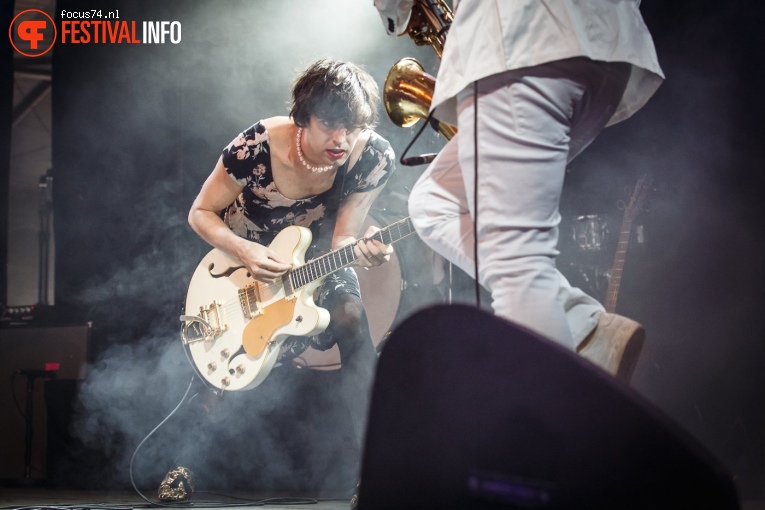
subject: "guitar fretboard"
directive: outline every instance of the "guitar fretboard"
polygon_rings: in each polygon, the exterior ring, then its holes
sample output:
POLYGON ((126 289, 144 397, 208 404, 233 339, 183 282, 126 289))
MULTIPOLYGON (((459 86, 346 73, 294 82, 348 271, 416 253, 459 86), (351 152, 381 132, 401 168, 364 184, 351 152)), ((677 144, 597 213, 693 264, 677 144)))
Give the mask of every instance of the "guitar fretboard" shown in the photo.
POLYGON ((637 182, 629 203, 625 209, 624 216, 620 230, 620 234, 608 284, 604 306, 607 312, 611 313, 615 312, 617 300, 629 242, 634 218, 642 206, 642 203, 650 187, 652 179, 644 174, 637 182))
MULTIPOLYGON (((304 286, 354 263, 358 259, 353 250, 355 243, 340 248, 308 262, 302 266, 293 269, 290 273, 290 283, 293 290, 304 286)), ((409 216, 380 230, 370 237, 362 240, 376 240, 388 245, 396 242, 413 233, 414 229, 409 216)))
POLYGON ((611 313, 615 313, 616 304, 625 261, 626 255, 631 234, 632 223, 631 214, 623 220, 620 232, 620 235, 612 267, 604 305, 607 312, 611 313))

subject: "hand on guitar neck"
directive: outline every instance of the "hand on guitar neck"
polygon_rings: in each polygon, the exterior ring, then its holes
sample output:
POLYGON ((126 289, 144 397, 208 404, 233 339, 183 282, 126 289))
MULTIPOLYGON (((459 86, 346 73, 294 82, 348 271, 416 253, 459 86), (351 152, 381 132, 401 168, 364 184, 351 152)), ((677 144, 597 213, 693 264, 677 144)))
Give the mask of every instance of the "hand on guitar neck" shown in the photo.
POLYGON ((356 257, 356 265, 366 268, 377 266, 389 261, 393 252, 393 246, 389 244, 384 244, 381 239, 379 233, 381 229, 373 225, 370 225, 362 238, 358 239, 352 237, 340 238, 335 238, 334 249, 349 245, 354 245, 354 253, 356 257))

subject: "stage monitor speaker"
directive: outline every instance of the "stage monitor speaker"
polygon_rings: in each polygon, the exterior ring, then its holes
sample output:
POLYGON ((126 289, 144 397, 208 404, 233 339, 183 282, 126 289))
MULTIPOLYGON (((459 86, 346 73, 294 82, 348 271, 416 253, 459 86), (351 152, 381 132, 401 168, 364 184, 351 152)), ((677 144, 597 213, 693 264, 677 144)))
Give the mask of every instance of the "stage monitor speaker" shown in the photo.
POLYGON ((2 417, 0 424, 0 480, 24 481, 46 478, 47 454, 47 417, 45 397, 45 381, 54 378, 58 380, 80 380, 86 376, 88 350, 91 328, 90 324, 60 326, 38 327, 28 325, 0 328, 0 381, 6 381, 0 388, 0 410, 2 417), (31 473, 27 473, 26 450, 26 427, 28 384, 31 376, 32 382, 32 420, 31 473))
POLYGON ((380 358, 373 390, 362 464, 359 509, 454 509, 493 508, 661 510, 684 508, 724 510, 739 508, 738 495, 730 477, 702 446, 630 388, 582 358, 551 341, 471 306, 455 305, 426 308, 407 319, 394 330, 380 358))

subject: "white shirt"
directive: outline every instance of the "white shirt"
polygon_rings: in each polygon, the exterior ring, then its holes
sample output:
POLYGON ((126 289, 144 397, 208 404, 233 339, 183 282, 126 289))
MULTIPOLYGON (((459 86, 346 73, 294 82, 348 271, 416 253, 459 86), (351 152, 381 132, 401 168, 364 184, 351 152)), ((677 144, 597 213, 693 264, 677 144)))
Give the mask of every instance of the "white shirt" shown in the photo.
MULTIPOLYGON (((632 74, 621 102, 608 125, 624 120, 640 109, 656 91, 664 77, 658 61, 652 39, 638 8, 639 0, 462 0, 455 6, 453 23, 448 32, 431 106, 439 120, 456 125, 456 95, 474 81, 502 72, 574 57, 587 57, 593 60, 611 62, 626 62, 633 65, 632 74)), ((406 28, 413 0, 374 0, 389 35, 401 34, 406 28)))

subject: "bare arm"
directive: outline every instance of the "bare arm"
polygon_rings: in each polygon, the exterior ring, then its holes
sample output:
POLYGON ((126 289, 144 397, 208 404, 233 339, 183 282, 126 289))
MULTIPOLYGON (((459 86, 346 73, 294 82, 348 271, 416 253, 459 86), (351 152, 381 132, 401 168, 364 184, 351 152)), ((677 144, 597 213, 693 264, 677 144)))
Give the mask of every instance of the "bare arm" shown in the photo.
POLYGON ((231 204, 241 192, 243 187, 235 182, 226 171, 220 158, 214 169, 203 185, 192 205, 188 218, 189 224, 196 233, 211 245, 222 250, 243 262, 255 279, 266 282, 272 281, 290 268, 289 263, 280 259, 275 253, 267 247, 240 237, 233 233, 218 215, 220 211, 231 204))
MULTIPOLYGON (((383 188, 382 186, 368 192, 354 193, 345 198, 339 207, 337 220, 333 240, 333 249, 355 243, 360 230, 372 204, 383 188)), ((393 247, 375 240, 358 243, 353 250, 358 258, 357 264, 362 267, 376 266, 390 260, 390 256, 393 252, 393 247)), ((370 225, 362 237, 369 237, 381 229, 370 225)))

